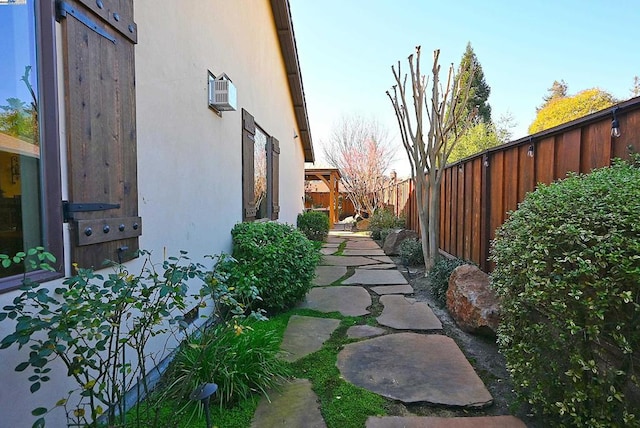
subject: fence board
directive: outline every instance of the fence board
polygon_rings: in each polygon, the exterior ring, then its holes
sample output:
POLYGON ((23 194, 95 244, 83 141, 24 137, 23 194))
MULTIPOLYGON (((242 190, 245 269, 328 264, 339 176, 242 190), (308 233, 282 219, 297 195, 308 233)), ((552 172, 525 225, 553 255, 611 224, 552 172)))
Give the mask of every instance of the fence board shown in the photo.
POLYGON ((551 136, 543 139, 536 145, 535 154, 535 182, 549 184, 554 181, 555 177, 554 172, 555 146, 555 137, 551 136))

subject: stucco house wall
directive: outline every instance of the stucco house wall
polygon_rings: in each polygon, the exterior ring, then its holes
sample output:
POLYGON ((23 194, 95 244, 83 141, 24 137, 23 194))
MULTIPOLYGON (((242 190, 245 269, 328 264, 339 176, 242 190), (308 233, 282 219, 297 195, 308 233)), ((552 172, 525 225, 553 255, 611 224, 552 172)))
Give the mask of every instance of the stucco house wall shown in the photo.
MULTIPOLYGON (((270 0, 182 0, 178 1, 134 0, 134 10, 138 31, 138 43, 135 48, 136 84, 138 191, 139 214, 144 220, 144 230, 140 240, 140 248, 152 251, 157 261, 184 249, 198 262, 203 255, 231 251, 230 229, 242 219, 242 161, 241 138, 243 107, 254 116, 257 125, 279 140, 281 148, 279 174, 280 215, 278 221, 295 224, 296 215, 304 209, 304 171, 305 153, 295 112, 270 0), (226 73, 237 87, 237 111, 223 112, 221 118, 207 106, 207 70, 216 75, 226 73)), ((68 382, 62 365, 38 393, 31 394, 25 373, 16 373, 13 368, 24 359, 25 353, 12 348, 0 351, 0 427, 30 427, 34 420, 30 411, 39 406, 50 407, 75 386, 68 382)), ((58 86, 63 198, 67 192, 64 109, 63 74, 60 65, 58 86)), ((63 411, 59 409, 47 416, 47 426, 58 427, 67 426, 63 411)), ((0 294, 0 307, 10 303, 19 291, 0 294)), ((10 333, 13 327, 8 321, 0 324, 0 338, 10 333)), ((156 338, 152 351, 165 350, 165 338, 156 338)), ((70 265, 68 234, 65 230, 65 261, 70 265)), ((133 272, 142 265, 139 259, 127 263, 133 272)), ((52 288, 60 284, 60 280, 46 283, 52 288)), ((57 24, 58 41, 61 24, 57 24)))

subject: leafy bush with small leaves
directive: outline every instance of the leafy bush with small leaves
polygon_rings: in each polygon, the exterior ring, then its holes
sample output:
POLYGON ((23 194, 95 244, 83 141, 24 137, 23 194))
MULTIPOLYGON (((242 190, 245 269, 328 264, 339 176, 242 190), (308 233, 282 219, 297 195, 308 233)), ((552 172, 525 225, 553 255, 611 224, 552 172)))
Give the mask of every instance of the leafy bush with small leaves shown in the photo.
POLYGON ((552 185, 541 185, 525 199, 496 233, 491 252, 496 267, 492 275, 492 283, 502 302, 502 320, 498 335, 498 341, 519 396, 533 406, 534 410, 549 417, 555 426, 623 427, 640 426, 640 359, 640 168, 616 159, 611 167, 594 170, 589 175, 573 175, 552 185))
POLYGON ((329 219, 325 213, 314 211, 310 211, 298 214, 297 219, 297 227, 308 239, 316 241, 323 241, 326 237, 330 228, 329 219))
POLYGON ((371 235, 374 240, 381 240, 381 230, 386 229, 403 228, 405 225, 405 219, 396 216, 390 211, 379 207, 370 218, 369 228, 371 232, 371 235))
POLYGON ((238 286, 255 285, 262 300, 254 302, 254 308, 259 307, 273 314, 290 308, 303 298, 310 288, 320 256, 318 249, 300 231, 289 225, 273 222, 238 223, 232 230, 233 244, 233 256, 238 262, 228 270, 230 283, 238 286), (247 277, 253 277, 256 281, 248 285, 247 277))
POLYGON ((386 227, 385 229, 383 229, 379 232, 380 236, 380 240, 383 244, 389 234, 394 230, 386 227))
POLYGON ((278 385, 289 375, 289 365, 278 356, 280 349, 280 337, 276 332, 258 328, 261 321, 246 322, 233 324, 215 324, 205 329, 199 336, 193 335, 182 344, 164 379, 165 388, 160 398, 176 399, 184 405, 177 413, 184 412, 185 416, 193 416, 198 407, 189 400, 189 396, 200 384, 214 382, 218 385, 218 390, 212 397, 212 401, 223 407, 229 407, 241 400, 249 398, 253 393, 266 394, 268 390, 278 385))
POLYGON ((399 249, 399 254, 403 264, 407 266, 415 266, 424 264, 424 257, 420 240, 408 238, 401 242, 399 249))
POLYGON ((449 278, 452 272, 459 266, 467 264, 472 264, 474 263, 465 260, 454 258, 453 259, 441 257, 435 264, 432 269, 428 273, 428 277, 433 295, 442 306, 446 306, 446 295, 449 283, 449 278))
MULTIPOLYGON (((30 350, 28 360, 20 363, 14 370, 21 372, 27 370, 34 372, 28 379, 32 393, 38 392, 44 382, 48 382, 53 368, 64 367, 67 374, 75 383, 75 389, 66 393, 52 408, 38 407, 31 412, 38 418, 32 426, 44 427, 46 414, 57 407, 62 407, 67 415, 69 426, 99 426, 98 418, 104 418, 104 422, 114 426, 124 423, 124 396, 136 383, 145 394, 150 392, 146 364, 162 358, 162 351, 152 351, 148 345, 150 338, 161 334, 173 337, 188 327, 183 315, 188 301, 194 306, 203 307, 213 303, 214 317, 221 318, 224 311, 233 320, 244 318, 247 304, 258 295, 255 287, 248 287, 240 294, 226 286, 225 278, 216 268, 221 258, 229 263, 224 256, 209 256, 215 260, 213 269, 191 262, 183 250, 178 257, 169 257, 160 264, 152 264, 150 252, 140 251, 145 260, 140 271, 131 273, 125 265, 114 264, 112 272, 98 273, 90 269, 76 268, 76 274, 64 280, 61 286, 52 289, 24 278, 21 294, 14 298, 11 305, 5 305, 0 313, 0 321, 11 320, 15 321, 15 330, 0 340, 0 350, 16 345, 18 349, 28 346, 30 350), (200 284, 194 294, 189 294, 189 283, 200 284)), ((12 257, 0 254, 1 265, 6 268, 13 264, 27 263, 27 271, 35 267, 52 270, 48 264, 56 259, 39 247, 12 257)))

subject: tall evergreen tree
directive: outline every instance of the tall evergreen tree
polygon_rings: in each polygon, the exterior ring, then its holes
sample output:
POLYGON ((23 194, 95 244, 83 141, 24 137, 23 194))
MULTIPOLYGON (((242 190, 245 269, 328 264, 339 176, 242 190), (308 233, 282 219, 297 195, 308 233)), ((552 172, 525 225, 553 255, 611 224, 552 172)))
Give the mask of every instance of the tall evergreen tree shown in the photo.
POLYGON ((460 70, 463 70, 460 81, 461 87, 466 87, 472 72, 472 78, 469 97, 466 107, 467 111, 477 111, 477 119, 488 125, 491 124, 491 107, 488 101, 491 89, 485 80, 483 69, 474 52, 470 42, 469 41, 460 62, 460 70))
POLYGON ((567 96, 568 85, 566 83, 562 78, 560 81, 554 80, 552 85, 547 91, 549 94, 543 97, 544 102, 542 106, 538 108, 538 111, 546 106, 553 100, 564 98, 567 96))

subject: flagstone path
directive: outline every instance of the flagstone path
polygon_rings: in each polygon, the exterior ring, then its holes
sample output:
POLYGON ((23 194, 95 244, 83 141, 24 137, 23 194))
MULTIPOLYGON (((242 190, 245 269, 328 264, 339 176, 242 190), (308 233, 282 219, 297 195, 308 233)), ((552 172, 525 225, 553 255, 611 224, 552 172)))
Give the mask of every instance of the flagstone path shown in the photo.
MULTIPOLYGON (((352 326, 347 331, 347 337, 358 340, 345 346, 338 355, 337 366, 345 380, 382 396, 408 404, 419 403, 468 409, 468 413, 492 405, 493 398, 455 342, 442 334, 442 324, 427 304, 406 296, 413 294, 413 289, 391 260, 372 239, 349 232, 332 231, 322 248, 323 258, 317 269, 313 287, 299 306, 325 313, 338 312, 345 316, 363 316, 369 314, 373 303, 378 302, 383 308, 376 320, 379 326, 363 325, 352 326)), ((326 427, 320 413, 319 402, 312 390, 308 380, 296 379, 283 387, 281 391, 270 395, 271 402, 263 397, 254 417, 252 427, 268 428, 273 427, 326 427)), ((301 316, 294 316, 290 318, 281 346, 284 360, 294 361, 318 350, 340 324, 336 319, 301 316)), ((369 417, 365 428, 427 427, 440 428, 520 428, 525 426, 522 421, 512 416, 478 416, 443 418, 411 416, 394 416, 390 417, 369 417)))

